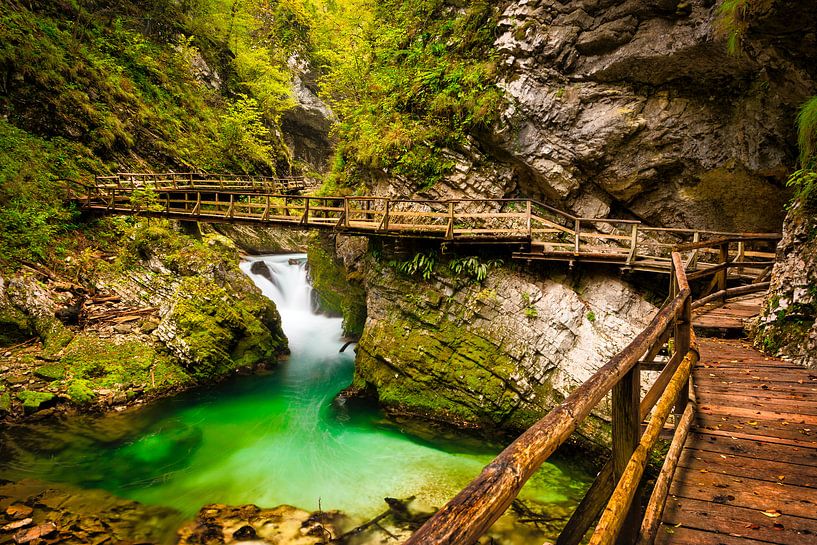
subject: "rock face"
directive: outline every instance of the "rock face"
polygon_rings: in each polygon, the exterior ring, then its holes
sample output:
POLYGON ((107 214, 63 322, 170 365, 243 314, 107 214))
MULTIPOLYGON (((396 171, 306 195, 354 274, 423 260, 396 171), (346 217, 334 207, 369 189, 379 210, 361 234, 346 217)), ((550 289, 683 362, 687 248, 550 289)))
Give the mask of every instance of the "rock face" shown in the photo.
MULTIPOLYGON (((484 283, 453 275, 444 264, 438 264, 430 281, 402 275, 385 263, 375 264, 367 277, 368 322, 359 344, 354 388, 373 391, 382 403, 394 411, 457 422, 464 426, 521 429, 530 425, 561 401, 642 330, 657 309, 625 282, 607 276, 570 274, 554 271, 533 274, 505 266, 492 269, 484 283)), ((589 419, 583 433, 596 443, 604 443, 607 407, 600 407, 595 419, 589 419)))
POLYGON ((283 114, 281 124, 284 138, 297 160, 307 164, 316 172, 325 172, 328 168, 328 160, 332 153, 332 143, 329 136, 330 130, 335 118, 334 114, 318 95, 316 71, 303 58, 293 54, 288 63, 293 74, 292 85, 292 93, 296 105, 283 114))
POLYGON ((783 239, 778 246, 776 263, 773 270, 771 286, 764 311, 758 322, 756 343, 769 352, 789 357, 808 368, 817 369, 817 213, 800 202, 789 213, 785 226, 783 239))
POLYGON ((76 275, 80 284, 52 279, 53 272, 23 271, 0 284, 0 320, 17 323, 30 341, 4 353, 0 362, 0 415, 22 416, 33 413, 45 414, 50 408, 92 408, 107 409, 132 404, 194 386, 220 380, 231 374, 272 364, 288 349, 276 308, 238 267, 240 253, 232 242, 221 235, 209 234, 196 241, 164 225, 149 225, 135 230, 129 239, 122 240, 119 256, 107 256, 116 263, 93 257, 76 275), (67 319, 61 309, 77 307, 78 313, 67 319))
POLYGON ((746 30, 745 54, 731 55, 716 30, 716 2, 709 0, 678 1, 668 0, 614 2, 607 0, 527 0, 505 3, 497 39, 502 87, 510 103, 498 128, 476 136, 473 148, 452 153, 458 169, 445 183, 429 192, 453 196, 493 197, 497 194, 530 196, 566 206, 580 215, 603 216, 611 213, 638 217, 653 225, 728 230, 780 231, 788 194, 782 186, 796 156, 792 122, 797 107, 816 90, 815 11, 804 4, 775 1, 763 13, 752 15, 757 20, 746 30), (772 38, 786 22, 794 27, 787 34, 801 37, 803 45, 772 38))
POLYGON ((166 543, 181 518, 179 513, 169 508, 143 505, 132 501, 121 499, 99 490, 78 490, 68 486, 29 480, 24 480, 16 483, 4 482, 0 484, 0 537, 2 543, 43 543, 80 544, 95 543, 111 540, 122 543, 166 543))

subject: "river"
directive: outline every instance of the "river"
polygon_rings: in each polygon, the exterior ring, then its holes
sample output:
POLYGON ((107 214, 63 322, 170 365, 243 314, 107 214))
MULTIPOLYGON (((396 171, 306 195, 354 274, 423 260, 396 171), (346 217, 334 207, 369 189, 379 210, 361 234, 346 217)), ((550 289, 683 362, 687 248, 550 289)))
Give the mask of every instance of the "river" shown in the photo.
MULTIPOLYGON (((86 416, 17 426, 2 439, 15 453, 0 469, 0 478, 15 480, 27 477, 100 489, 148 504, 173 507, 190 518, 206 503, 253 504, 269 507, 287 503, 307 510, 338 509, 362 520, 384 510, 383 498, 416 496, 428 506, 440 506, 471 480, 498 451, 498 447, 467 437, 450 436, 421 439, 406 432, 386 418, 376 407, 360 403, 344 406, 333 401, 338 392, 350 384, 354 368, 354 352, 338 353, 343 344, 340 319, 314 313, 304 255, 250 257, 241 266, 264 293, 277 304, 292 355, 268 374, 238 377, 216 386, 187 393, 133 411, 101 417, 86 416), (272 280, 250 270, 266 267, 272 280)), ((521 497, 541 507, 563 513, 574 505, 587 486, 588 476, 579 465, 562 460, 545 464, 524 489, 521 497)))

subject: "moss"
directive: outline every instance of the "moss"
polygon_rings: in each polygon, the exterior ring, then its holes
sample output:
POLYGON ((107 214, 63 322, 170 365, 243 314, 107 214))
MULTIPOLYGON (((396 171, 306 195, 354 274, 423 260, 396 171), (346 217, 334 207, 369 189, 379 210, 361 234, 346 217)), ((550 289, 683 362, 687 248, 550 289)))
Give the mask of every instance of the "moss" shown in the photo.
POLYGON ((443 319, 432 319, 429 314, 435 314, 439 317, 440 311, 422 310, 416 315, 413 308, 411 316, 397 312, 378 322, 368 330, 359 347, 355 386, 362 389, 375 388, 382 405, 419 414, 454 416, 458 421, 491 426, 499 425, 510 418, 522 401, 515 391, 512 377, 516 364, 507 352, 490 340, 487 332, 475 331, 443 319), (427 315, 421 321, 417 320, 419 314, 427 315), (431 318, 438 326, 429 326, 431 318))
POLYGON ((35 327, 38 334, 43 342, 45 354, 52 355, 58 353, 70 343, 74 337, 74 333, 55 318, 51 317, 40 317, 35 320, 35 327))
POLYGON ((53 393, 23 390, 17 394, 17 397, 22 403, 25 414, 29 414, 38 411, 55 398, 53 393))
POLYGON ((51 364, 41 366, 34 371, 35 376, 48 381, 54 381, 63 379, 65 375, 65 367, 61 365, 51 364))
POLYGON ((87 381, 86 385, 91 388, 112 388, 133 385, 143 387, 148 391, 171 388, 191 383, 190 378, 179 365, 166 355, 160 353, 149 343, 137 340, 126 341, 118 344, 87 334, 80 334, 67 346, 60 362, 67 368, 68 374, 75 380, 87 381))
POLYGON ((16 309, 7 307, 4 308, 0 307, 0 347, 15 345, 31 338, 33 334, 32 328, 29 320, 23 313, 16 309))
POLYGON ((92 389, 89 380, 75 379, 68 384, 67 391, 68 396, 72 402, 78 405, 87 405, 94 401, 96 397, 96 395, 92 389))
POLYGON ((210 281, 197 277, 187 277, 182 281, 172 313, 166 318, 168 326, 175 330, 175 338, 172 342, 186 354, 187 370, 198 381, 209 381, 223 376, 234 369, 276 360, 278 354, 286 350, 286 341, 271 330, 269 326, 278 321, 277 312, 269 302, 263 303, 259 297, 236 301, 222 288, 210 281))
POLYGON ((0 415, 10 413, 11 403, 11 395, 7 392, 2 392, 0 395, 0 415))
POLYGON ((308 256, 309 276, 318 299, 319 306, 324 311, 342 316, 344 333, 348 335, 357 336, 362 334, 365 324, 367 312, 365 291, 359 282, 349 277, 342 263, 333 256, 331 239, 316 236, 312 238, 307 252, 308 256))

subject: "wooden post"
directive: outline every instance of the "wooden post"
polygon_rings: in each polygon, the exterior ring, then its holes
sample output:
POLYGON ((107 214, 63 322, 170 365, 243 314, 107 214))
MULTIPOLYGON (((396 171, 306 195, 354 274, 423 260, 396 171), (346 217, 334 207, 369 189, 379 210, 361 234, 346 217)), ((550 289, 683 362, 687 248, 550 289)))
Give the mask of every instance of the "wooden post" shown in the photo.
MULTIPOLYGON (((692 333, 692 315, 691 306, 692 300, 691 296, 687 298, 675 325, 675 350, 680 354, 679 361, 686 357, 691 345, 692 333)), ((689 400, 689 381, 682 387, 676 402, 674 411, 676 415, 682 415, 689 400)))
POLYGON ((349 213, 350 211, 348 197, 344 197, 344 224, 346 228, 349 228, 350 224, 349 213))
POLYGON ((630 252, 627 259, 627 264, 630 265, 633 263, 637 256, 638 236, 638 224, 636 223, 632 225, 631 238, 631 243, 630 252))
POLYGON ((529 240, 532 241, 532 201, 528 200, 526 206, 526 221, 527 235, 529 240))
POLYGON ((264 212, 262 217, 263 221, 268 221, 269 219, 270 205, 270 196, 266 194, 266 204, 264 212))
POLYGON ((384 230, 388 230, 389 229, 389 225, 390 203, 390 199, 387 198, 385 204, 385 213, 383 222, 383 226, 384 230))
MULTIPOLYGON (((727 267, 717 273, 717 277, 718 281, 717 286, 717 291, 727 290, 728 272, 729 250, 729 242, 724 242, 719 247, 719 264, 727 264, 727 267)), ((724 300, 725 302, 726 295, 724 295, 724 300)))
POLYGON ((304 213, 301 219, 301 223, 304 224, 308 224, 309 213, 310 207, 310 200, 308 197, 304 197, 305 205, 304 213))
POLYGON ((289 197, 285 196, 284 199, 284 213, 285 217, 290 215, 289 206, 289 197))
POLYGON ((577 255, 580 250, 580 242, 581 220, 578 218, 576 218, 575 223, 575 235, 574 250, 577 255))
POLYGON ((446 239, 450 240, 454 238, 454 220, 455 222, 454 213, 454 205, 453 201, 449 201, 449 219, 446 234, 446 239))
MULTIPOLYGON (((735 261, 741 262, 745 261, 745 242, 742 240, 738 242, 738 253, 735 261)), ((743 266, 739 266, 737 270, 738 275, 742 275, 744 271, 743 266)))
MULTIPOLYGON (((640 367, 637 363, 612 389, 612 450, 614 482, 617 483, 623 475, 632 455, 638 446, 640 439, 640 367)), ((638 492, 635 497, 625 520, 617 541, 617 545, 632 545, 635 541, 640 525, 641 498, 638 492)))

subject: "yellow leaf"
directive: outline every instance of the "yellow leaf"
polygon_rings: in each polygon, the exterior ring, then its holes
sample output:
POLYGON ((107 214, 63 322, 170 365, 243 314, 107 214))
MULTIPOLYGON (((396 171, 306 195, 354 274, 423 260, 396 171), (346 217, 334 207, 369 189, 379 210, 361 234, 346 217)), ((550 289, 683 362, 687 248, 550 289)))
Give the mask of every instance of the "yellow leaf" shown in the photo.
POLYGON ((764 515, 771 518, 776 518, 782 516, 782 515, 779 511, 775 509, 770 509, 772 510, 767 510, 761 513, 764 515))

